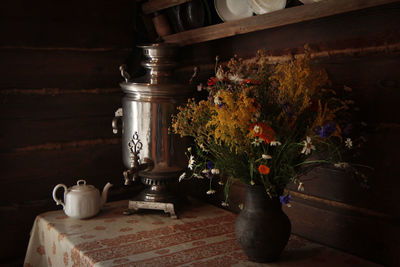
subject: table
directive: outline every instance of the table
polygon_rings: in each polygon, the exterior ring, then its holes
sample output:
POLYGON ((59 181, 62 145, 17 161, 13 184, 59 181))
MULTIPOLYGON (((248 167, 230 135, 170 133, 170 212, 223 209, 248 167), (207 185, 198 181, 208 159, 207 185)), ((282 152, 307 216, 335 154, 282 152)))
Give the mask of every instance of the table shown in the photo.
POLYGON ((297 266, 379 266, 359 258, 308 241, 299 237, 292 235, 280 261, 275 263, 263 264, 248 262, 245 256, 236 242, 234 231, 235 214, 211 205, 195 201, 186 207, 179 215, 179 219, 172 219, 162 212, 158 211, 145 211, 127 216, 122 214, 124 209, 128 208, 128 200, 106 204, 102 211, 95 217, 85 220, 72 219, 66 216, 62 210, 48 212, 38 215, 35 219, 25 259, 24 267, 49 266, 192 266, 297 266))

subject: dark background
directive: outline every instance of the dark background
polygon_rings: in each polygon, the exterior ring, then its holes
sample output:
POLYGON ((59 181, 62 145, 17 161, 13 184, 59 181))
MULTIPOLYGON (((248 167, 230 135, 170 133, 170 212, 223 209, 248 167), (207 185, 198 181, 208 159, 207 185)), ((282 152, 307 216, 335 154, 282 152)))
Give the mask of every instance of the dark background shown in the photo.
MULTIPOLYGON (((0 13, 0 123, 0 262, 7 266, 22 263, 34 217, 39 213, 57 208, 51 197, 52 188, 60 182, 70 186, 81 178, 101 189, 108 180, 116 185, 111 195, 117 197, 123 181, 120 137, 112 135, 111 120, 121 101, 119 65, 126 62, 135 67, 134 59, 138 57, 133 49, 134 45, 146 39, 136 1, 115 1, 97 0, 58 2, 46 0, 32 1, 15 0, 2 2, 0 13)), ((293 207, 285 210, 292 221, 293 232, 314 241, 390 266, 399 266, 400 241, 398 189, 400 185, 398 168, 400 127, 398 114, 400 75, 400 3, 391 4, 325 18, 188 46, 181 50, 182 73, 189 77, 193 65, 200 66, 202 78, 212 73, 215 56, 219 55, 224 61, 236 54, 242 57, 253 57, 257 49, 265 49, 274 60, 291 53, 302 53, 305 44, 309 44, 317 61, 325 67, 333 82, 352 87, 362 112, 361 117, 369 125, 368 144, 363 153, 363 162, 375 168, 369 177, 370 189, 361 188, 359 182, 337 171, 319 169, 309 175, 305 192, 294 194, 293 207)), ((238 185, 233 188, 231 209, 235 211, 243 196, 243 188, 238 185)), ((216 199, 206 199, 219 204, 220 193, 216 199)))

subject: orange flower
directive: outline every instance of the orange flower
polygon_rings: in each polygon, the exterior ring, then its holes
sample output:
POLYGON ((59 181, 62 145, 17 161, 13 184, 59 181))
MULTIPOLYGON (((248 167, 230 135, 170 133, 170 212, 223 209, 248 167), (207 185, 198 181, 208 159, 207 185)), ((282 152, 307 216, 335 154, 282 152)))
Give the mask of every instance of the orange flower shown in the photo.
POLYGON ((269 126, 266 125, 262 123, 254 123, 256 124, 251 124, 250 130, 253 136, 253 137, 257 137, 263 140, 264 142, 269 144, 270 142, 275 140, 274 137, 275 133, 273 129, 269 126))
POLYGON ((208 79, 207 84, 209 86, 210 86, 214 85, 217 81, 218 80, 214 77, 212 77, 208 79))
POLYGON ((252 79, 245 79, 240 83, 245 84, 253 84, 258 85, 262 83, 261 81, 252 79))
POLYGON ((267 166, 262 164, 260 165, 259 165, 258 170, 261 174, 265 174, 263 175, 269 174, 270 170, 271 169, 267 166))

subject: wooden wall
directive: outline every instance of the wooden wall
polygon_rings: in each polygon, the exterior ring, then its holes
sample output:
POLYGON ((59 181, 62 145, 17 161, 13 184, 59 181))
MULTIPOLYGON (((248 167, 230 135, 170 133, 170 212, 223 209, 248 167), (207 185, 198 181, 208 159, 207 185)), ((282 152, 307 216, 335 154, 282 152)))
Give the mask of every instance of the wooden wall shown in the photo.
MULTIPOLYGON (((253 57, 257 49, 265 49, 274 61, 284 60, 289 54, 300 54, 304 52, 304 45, 308 44, 312 48, 314 60, 319 62, 327 71, 332 81, 337 85, 345 85, 353 88, 358 103, 362 111, 361 119, 369 125, 368 144, 363 152, 362 162, 374 168, 373 172, 369 173, 370 189, 364 188, 355 180, 338 171, 323 169, 317 169, 306 177, 305 192, 298 192, 292 186, 294 199, 292 207, 284 209, 292 220, 293 232, 314 241, 355 254, 367 259, 390 266, 400 266, 400 203, 397 199, 400 183, 398 171, 400 126, 398 107, 400 96, 400 32, 398 28, 400 24, 400 3, 387 5, 272 29, 189 46, 185 48, 185 59, 199 66, 203 71, 202 76, 212 75, 215 56, 219 55, 222 60, 227 60, 235 54, 244 58, 253 57)), ((244 188, 237 184, 232 191, 230 209, 238 211, 237 205, 243 201, 244 188)), ((204 196, 204 191, 200 193, 197 181, 192 193, 202 196, 218 205, 222 199, 221 191, 216 197, 204 196)))
MULTIPOLYGON (((119 74, 118 65, 133 58, 132 47, 142 37, 137 30, 134 1, 70 1, 61 3, 47 0, 32 1, 6 0, 0 10, 0 224, 1 233, 0 263, 8 264, 24 257, 30 229, 37 213, 57 208, 51 198, 51 191, 56 184, 63 183, 70 186, 80 177, 100 188, 109 180, 118 187, 122 184, 121 144, 119 136, 112 136, 111 122, 114 112, 120 105, 119 74)), ((400 127, 397 108, 399 98, 400 56, 400 3, 370 9, 189 46, 182 49, 182 66, 200 65, 202 78, 210 75, 216 54, 225 60, 236 54, 244 58, 254 56, 256 49, 266 49, 275 60, 290 53, 302 53, 304 44, 310 44, 316 58, 327 70, 333 82, 353 87, 364 113, 362 117, 372 128, 364 158, 376 170, 370 175, 371 189, 362 189, 357 182, 339 172, 318 170, 310 175, 304 192, 294 192, 293 208, 285 209, 292 221, 293 232, 310 239, 386 265, 395 266, 399 264, 400 240, 399 218, 400 204, 396 196, 400 182, 397 168, 400 127)), ((231 209, 238 212, 237 205, 243 201, 243 188, 237 184, 233 189, 231 209)), ((207 199, 218 204, 222 195, 215 196, 207 199)), ((183 72, 189 73, 192 69, 188 66, 183 72)), ((197 195, 203 194, 196 186, 197 195)))
POLYGON ((100 189, 109 181, 118 187, 123 183, 122 172, 120 137, 112 135, 111 122, 115 110, 120 107, 121 97, 119 86, 120 76, 118 66, 130 58, 132 47, 138 37, 136 32, 135 1, 57 1, 41 0, 37 1, 7 0, 1 3, 0 14, 0 217, 0 261, 7 265, 24 257, 30 232, 35 216, 43 211, 57 208, 51 196, 52 189, 56 184, 61 183, 71 186, 79 179, 83 178, 100 189))

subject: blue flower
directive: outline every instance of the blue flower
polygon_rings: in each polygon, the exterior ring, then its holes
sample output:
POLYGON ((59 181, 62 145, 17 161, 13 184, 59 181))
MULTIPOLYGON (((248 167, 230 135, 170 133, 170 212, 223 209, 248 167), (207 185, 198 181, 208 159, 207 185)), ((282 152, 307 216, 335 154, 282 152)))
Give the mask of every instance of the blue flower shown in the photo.
POLYGON ((214 163, 210 161, 208 161, 207 164, 207 169, 210 170, 214 168, 214 163))
POLYGON ((290 200, 291 202, 292 197, 289 193, 288 195, 284 196, 283 195, 279 197, 281 203, 286 205, 289 204, 290 200))
POLYGON ((336 128, 336 126, 335 122, 330 122, 328 123, 327 123, 321 127, 322 126, 318 126, 316 129, 316 134, 322 137, 322 138, 326 138, 328 137, 335 132, 336 128))

